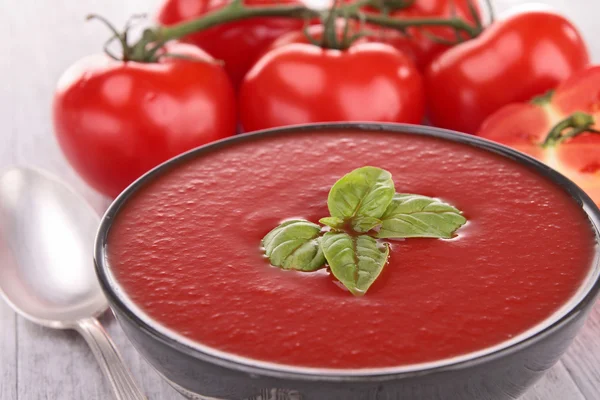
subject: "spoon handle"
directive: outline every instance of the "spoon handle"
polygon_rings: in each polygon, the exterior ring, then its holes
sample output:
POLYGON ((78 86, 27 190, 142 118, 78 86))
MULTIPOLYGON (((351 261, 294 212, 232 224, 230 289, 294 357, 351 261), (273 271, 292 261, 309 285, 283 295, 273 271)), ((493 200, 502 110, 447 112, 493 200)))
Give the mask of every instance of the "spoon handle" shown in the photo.
POLYGON ((117 400, 147 400, 131 376, 121 358, 114 344, 104 329, 96 318, 88 318, 78 322, 76 329, 85 339, 99 363, 104 374, 108 379, 112 387, 114 395, 117 400))

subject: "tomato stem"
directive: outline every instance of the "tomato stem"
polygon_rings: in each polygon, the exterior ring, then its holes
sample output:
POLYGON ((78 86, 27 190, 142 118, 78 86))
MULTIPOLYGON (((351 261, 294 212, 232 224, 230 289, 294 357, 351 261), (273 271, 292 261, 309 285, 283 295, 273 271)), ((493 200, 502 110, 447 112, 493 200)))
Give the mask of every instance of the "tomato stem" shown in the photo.
POLYGON ((395 11, 403 9, 409 8, 415 4, 416 0, 372 0, 366 1, 366 5, 386 13, 391 11, 395 11))
POLYGON ((146 18, 146 14, 135 14, 130 17, 125 24, 123 29, 120 33, 112 23, 102 16, 94 14, 91 14, 86 17, 87 21, 95 19, 101 22, 111 31, 112 35, 104 44, 103 49, 105 53, 111 58, 115 60, 119 60, 125 62, 129 61, 144 62, 153 62, 157 60, 156 54, 163 46, 165 42, 153 41, 152 46, 150 41, 143 39, 138 42, 133 46, 130 46, 128 42, 128 35, 129 31, 138 20, 146 18), (117 39, 121 46, 121 56, 119 57, 113 53, 109 48, 110 44, 117 39))
POLYGON ((323 48, 328 49, 346 50, 357 40, 365 36, 373 36, 373 32, 363 29, 353 34, 350 29, 349 12, 347 8, 339 6, 338 1, 334 1, 330 9, 321 16, 323 32, 320 42, 311 36, 306 26, 304 32, 309 42, 323 48), (338 37, 338 22, 343 23, 340 37, 338 37))
POLYGON ((474 0, 467 0, 467 5, 470 13, 472 17, 475 22, 476 27, 480 29, 483 29, 483 23, 479 13, 473 1, 474 0))
MULTIPOLYGON (((128 61, 128 57, 130 52, 130 47, 128 46, 126 33, 120 33, 115 27, 112 23, 102 16, 95 14, 89 14, 86 18, 87 21, 93 20, 97 20, 101 22, 111 31, 113 35, 106 41, 103 47, 106 54, 113 59, 118 60, 128 61), (115 55, 110 51, 108 47, 114 40, 118 40, 120 42, 122 50, 122 57, 120 58, 115 55)), ((128 20, 128 22, 126 26, 130 25, 128 20)))
MULTIPOLYGON (((322 20, 323 28, 322 43, 322 47, 326 48, 335 49, 339 49, 340 45, 338 42, 335 22, 337 13, 337 6, 338 0, 334 0, 330 9, 325 15, 322 20)), ((346 27, 348 22, 345 20, 346 27)))
MULTIPOLYGON (((161 26, 146 30, 141 40, 134 45, 134 49, 139 48, 145 48, 149 43, 156 42, 164 43, 170 40, 178 39, 193 33, 226 23, 234 21, 260 17, 280 17, 301 19, 324 18, 330 11, 321 11, 308 8, 302 5, 288 5, 256 6, 248 7, 243 4, 242 0, 235 0, 227 6, 206 14, 201 17, 170 26, 161 26)), ((466 21, 458 17, 446 18, 421 18, 397 19, 384 15, 366 14, 360 11, 360 7, 370 4, 371 1, 359 0, 353 3, 340 7, 338 9, 350 19, 397 30, 404 31, 409 27, 442 26, 454 28, 472 37, 477 36, 481 30, 476 26, 471 25, 466 21)), ((405 5, 411 3, 408 1, 402 1, 405 5)))
POLYGON ((537 96, 530 100, 530 103, 541 106, 544 106, 550 102, 554 94, 554 90, 552 89, 550 90, 549 90, 545 93, 541 95, 537 96))
POLYGON ((378 3, 382 0, 358 0, 351 3, 346 4, 341 7, 343 9, 348 13, 350 14, 359 12, 362 7, 368 6, 372 6, 374 2, 378 3))
POLYGON ((595 118, 591 115, 583 112, 577 111, 559 122, 551 129, 541 146, 545 148, 555 146, 567 140, 575 137, 583 133, 600 133, 600 131, 592 128, 595 123, 595 118))
POLYGON ((147 30, 146 35, 150 38, 157 40, 167 41, 181 38, 190 34, 207 29, 214 26, 234 21, 259 17, 284 17, 300 19, 306 19, 319 17, 319 12, 300 5, 279 5, 259 7, 246 7, 239 0, 231 3, 227 6, 206 14, 199 18, 191 20, 170 26, 160 26, 153 30, 147 30))
POLYGON ((389 28, 396 29, 402 31, 410 27, 427 27, 444 26, 454 28, 463 31, 472 37, 476 37, 480 32, 476 27, 471 25, 463 19, 457 17, 447 18, 413 18, 401 20, 402 19, 396 19, 385 16, 369 15, 365 15, 364 20, 367 23, 389 28))

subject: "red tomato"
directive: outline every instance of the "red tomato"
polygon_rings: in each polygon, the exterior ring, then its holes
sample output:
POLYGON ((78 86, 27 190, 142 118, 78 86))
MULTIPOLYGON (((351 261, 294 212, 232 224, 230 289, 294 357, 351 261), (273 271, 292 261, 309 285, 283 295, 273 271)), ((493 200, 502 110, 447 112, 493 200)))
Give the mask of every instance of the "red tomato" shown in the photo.
POLYGON ((176 58, 163 57, 156 63, 123 62, 114 60, 105 55, 94 55, 81 60, 67 70, 59 80, 54 98, 53 109, 54 128, 59 144, 72 166, 93 188, 106 195, 114 197, 134 180, 156 165, 180 153, 203 144, 234 134, 236 128, 235 93, 224 69, 207 54, 195 46, 171 42, 167 47, 168 52, 187 56, 204 61, 193 61, 176 58))
MULTIPOLYGON (((304 30, 295 30, 287 33, 274 40, 267 48, 263 55, 275 49, 294 43, 298 43, 311 44, 304 30)), ((321 39, 324 29, 323 25, 319 24, 308 27, 308 34, 312 37, 317 41, 321 39)))
POLYGON ((561 15, 544 12, 529 12, 515 15, 505 20, 497 21, 477 38, 456 46, 437 57, 428 68, 425 79, 430 118, 435 125, 468 133, 475 133, 485 118, 503 106, 512 102, 526 101, 554 87, 560 82, 588 65, 589 57, 585 44, 575 27, 561 15))
POLYGON ((273 50, 261 58, 245 78, 241 87, 239 101, 241 122, 245 131, 312 122, 339 121, 371 121, 420 123, 424 113, 424 95, 421 77, 411 61, 392 47, 381 43, 361 43, 352 45, 348 50, 331 50, 312 45, 296 43, 273 50))
MULTIPOLYGON (((224 24, 195 33, 183 39, 183 41, 194 44, 202 48, 214 57, 225 62, 225 67, 230 76, 236 88, 246 73, 274 39, 287 32, 299 29, 303 26, 304 22, 300 20, 291 18, 272 18, 257 18, 242 20, 224 24)), ((166 0, 163 4, 157 17, 159 22, 165 25, 170 25, 196 18, 223 7, 228 4, 231 0, 166 0)), ((244 0, 244 4, 250 6, 264 6, 282 4, 297 4, 297 0, 244 0)))
MULTIPOLYGON (((374 27, 378 34, 370 40, 382 41, 391 45, 410 56, 417 65, 420 70, 424 70, 435 57, 453 46, 434 41, 429 35, 433 35, 442 39, 453 41, 457 40, 456 33, 452 28, 444 27, 415 27, 407 29, 408 36, 396 30, 384 30, 374 27)), ((390 17, 405 20, 419 18, 450 18, 455 16, 475 25, 475 18, 469 8, 469 0, 416 0, 412 6, 391 13, 390 17)), ((480 13, 475 1, 471 0, 474 5, 476 11, 481 19, 480 13)), ((469 36, 462 36, 463 39, 469 39, 469 36)))
POLYGON ((581 186, 596 202, 600 205, 600 135, 593 133, 583 133, 575 137, 547 146, 541 146, 554 126, 581 111, 591 116, 596 121, 588 127, 600 130, 600 66, 592 66, 576 74, 559 85, 551 96, 546 96, 544 100, 531 103, 516 103, 505 106, 489 117, 482 125, 478 135, 510 146, 529 154, 559 171, 581 186))
POLYGON ((552 126, 549 115, 544 108, 532 103, 513 103, 502 108, 485 120, 478 134, 492 140, 505 144, 539 159, 543 159, 544 155, 544 150, 540 145, 543 140, 550 130, 552 126))

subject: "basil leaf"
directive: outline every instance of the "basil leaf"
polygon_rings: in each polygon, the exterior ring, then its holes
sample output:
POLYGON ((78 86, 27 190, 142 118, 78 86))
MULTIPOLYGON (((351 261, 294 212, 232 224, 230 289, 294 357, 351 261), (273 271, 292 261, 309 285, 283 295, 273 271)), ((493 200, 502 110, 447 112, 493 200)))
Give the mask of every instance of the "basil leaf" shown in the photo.
POLYGON ((389 253, 389 248, 387 244, 380 246, 378 242, 373 238, 366 235, 362 235, 354 237, 346 233, 328 232, 322 237, 321 246, 326 259, 333 274, 351 293, 357 296, 363 296, 379 275, 387 261, 389 253))
POLYGON ((358 217, 353 219, 352 219, 351 223, 353 230, 360 233, 364 233, 369 231, 373 229, 382 223, 381 219, 370 217, 358 217))
POLYGON ((266 255, 269 259, 271 264, 286 269, 291 269, 305 271, 313 271, 325 266, 325 259, 320 244, 320 235, 321 227, 318 225, 305 220, 292 220, 282 223, 271 231, 263 238, 262 243, 266 255))
POLYGON ((391 175, 389 172, 379 168, 366 166, 366 167, 358 168, 339 179, 332 187, 328 196, 328 206, 331 216, 346 220, 355 217, 367 217, 380 218, 388 206, 391 202, 395 192, 394 185, 391 175))
POLYGON ((461 211, 452 206, 437 199, 414 194, 396 194, 381 218, 382 220, 381 228, 375 236, 379 238, 412 238, 416 237, 429 238, 450 238, 457 229, 466 223, 466 219, 461 215, 461 211))
POLYGON ((340 218, 334 217, 324 217, 319 220, 320 223, 328 226, 335 229, 342 229, 344 226, 344 220, 340 218))

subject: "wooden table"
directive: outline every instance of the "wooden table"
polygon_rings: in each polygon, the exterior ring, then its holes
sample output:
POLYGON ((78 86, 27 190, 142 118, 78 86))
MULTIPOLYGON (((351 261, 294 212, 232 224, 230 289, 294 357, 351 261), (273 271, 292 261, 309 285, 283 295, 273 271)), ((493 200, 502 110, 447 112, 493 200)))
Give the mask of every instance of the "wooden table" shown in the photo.
MULTIPOLYGON (((67 165, 55 142, 50 121, 50 105, 54 85, 60 74, 68 65, 84 55, 97 52, 109 32, 97 23, 84 23, 84 16, 89 12, 99 12, 118 23, 123 23, 127 15, 152 10, 159 0, 81 0, 59 1, 3 0, 0 4, 0 78, 3 84, 0 92, 0 168, 15 164, 33 164, 51 171, 68 181, 102 214, 109 202, 95 193, 84 184, 67 165)), ((83 400, 111 399, 108 387, 88 347, 79 335, 70 331, 56 331, 39 327, 15 315, 5 303, 0 300, 0 400, 68 399, 83 400)), ((532 400, 600 400, 600 307, 599 303, 587 324, 565 356, 523 399, 532 400)), ((103 320, 119 348, 126 362, 150 399, 168 400, 180 398, 135 351, 111 316, 107 315, 103 320)), ((584 31, 589 40, 595 36, 593 15, 600 14, 600 3, 595 6, 581 0, 580 10, 571 8, 566 11, 584 31)), ((518 1, 503 0, 496 3, 500 10, 518 1)), ((596 60, 600 60, 600 45, 592 49, 596 60)), ((565 7, 567 0, 546 1, 565 7)))

